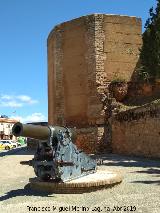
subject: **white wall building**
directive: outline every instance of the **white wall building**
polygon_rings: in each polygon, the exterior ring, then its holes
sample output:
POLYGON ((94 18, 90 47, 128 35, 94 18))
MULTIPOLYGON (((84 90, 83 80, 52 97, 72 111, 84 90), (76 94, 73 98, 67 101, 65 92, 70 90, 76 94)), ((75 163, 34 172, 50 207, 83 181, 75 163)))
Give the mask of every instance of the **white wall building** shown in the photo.
POLYGON ((12 133, 12 128, 15 123, 19 121, 18 120, 7 118, 0 118, 0 140, 5 139, 16 140, 16 138, 12 133))

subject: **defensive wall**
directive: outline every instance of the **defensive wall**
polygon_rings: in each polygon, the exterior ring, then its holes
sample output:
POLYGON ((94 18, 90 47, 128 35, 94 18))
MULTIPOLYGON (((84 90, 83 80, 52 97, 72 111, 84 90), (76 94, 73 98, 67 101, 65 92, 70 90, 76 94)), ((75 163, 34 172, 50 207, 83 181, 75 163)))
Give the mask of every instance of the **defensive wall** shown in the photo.
MULTIPOLYGON (((106 100, 109 94, 108 87, 111 81, 117 78, 122 78, 128 81, 130 81, 137 65, 139 57, 139 49, 142 45, 141 30, 141 19, 139 18, 126 16, 99 14, 93 14, 91 15, 85 16, 57 25, 51 32, 48 37, 47 46, 48 44, 48 112, 49 124, 56 125, 66 125, 70 127, 77 126, 78 136, 77 144, 84 148, 88 152, 95 152, 101 149, 101 142, 105 145, 107 141, 110 141, 110 126, 106 118, 106 109, 109 105, 106 105, 106 100)), ((102 148, 104 152, 106 150, 102 148)))
POLYGON ((139 55, 139 49, 142 43, 141 34, 141 19, 133 17, 113 15, 95 14, 86 16, 63 23, 55 27, 48 37, 48 83, 49 105, 49 123, 73 125, 83 127, 87 125, 104 124, 104 117, 103 106, 101 102, 104 92, 107 88, 108 84, 117 76, 121 76, 127 80, 130 80, 137 63, 139 55))
POLYGON ((149 157, 155 157, 160 158, 160 106, 160 102, 156 102, 156 101, 149 104, 124 111, 121 112, 114 115, 111 120, 112 126, 112 152, 121 154, 130 155, 142 156, 149 157))

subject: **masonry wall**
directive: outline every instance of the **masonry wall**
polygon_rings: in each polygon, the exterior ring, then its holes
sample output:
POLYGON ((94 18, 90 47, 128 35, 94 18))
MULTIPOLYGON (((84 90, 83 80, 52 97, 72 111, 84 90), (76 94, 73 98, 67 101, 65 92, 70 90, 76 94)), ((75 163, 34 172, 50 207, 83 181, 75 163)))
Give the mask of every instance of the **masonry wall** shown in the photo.
POLYGON ((139 48, 140 48, 142 44, 142 40, 141 35, 142 34, 141 27, 141 19, 136 18, 134 17, 105 15, 104 17, 104 21, 103 26, 105 36, 104 47, 104 51, 106 59, 105 58, 104 66, 108 82, 116 78, 126 79, 125 80, 129 82, 131 78, 137 64, 139 57, 139 48))
POLYGON ((48 86, 49 108, 49 123, 53 124, 62 125, 74 126, 78 123, 80 127, 87 123, 88 99, 88 66, 86 58, 87 57, 88 45, 85 41, 86 39, 87 28, 85 19, 81 18, 57 26, 51 33, 48 39, 48 86))
POLYGON ((95 14, 94 15, 86 16, 61 24, 55 27, 48 37, 48 79, 49 101, 49 123, 66 123, 70 125, 75 124, 82 126, 89 124, 104 124, 104 117, 103 106, 101 102, 104 91, 111 80, 115 79, 115 76, 120 75, 128 79, 131 77, 138 59, 138 49, 141 44, 141 20, 134 17, 111 15, 95 14))
POLYGON ((118 113, 117 115, 112 118, 112 149, 113 153, 118 153, 120 154, 133 155, 151 157, 155 157, 159 158, 160 156, 160 103, 151 103, 153 104, 148 104, 138 108, 125 111, 125 112, 118 113))
MULTIPOLYGON (((100 138, 98 134, 97 128, 101 128, 105 129, 105 112, 103 100, 108 92, 108 86, 111 81, 118 77, 123 77, 127 80, 131 78, 137 63, 138 59, 139 48, 141 44, 141 20, 135 17, 99 14, 92 14, 94 15, 85 16, 66 22, 56 26, 49 35, 47 44, 48 46, 48 112, 49 124, 54 125, 66 125, 70 127, 74 126, 78 128, 79 134, 79 144, 84 129, 88 129, 88 135, 86 132, 86 144, 93 146, 92 142, 99 143, 104 136, 104 133, 100 138), (90 128, 95 128, 93 132, 97 132, 97 134, 90 135, 90 128)), ((95 144, 93 150, 97 149, 95 144)))

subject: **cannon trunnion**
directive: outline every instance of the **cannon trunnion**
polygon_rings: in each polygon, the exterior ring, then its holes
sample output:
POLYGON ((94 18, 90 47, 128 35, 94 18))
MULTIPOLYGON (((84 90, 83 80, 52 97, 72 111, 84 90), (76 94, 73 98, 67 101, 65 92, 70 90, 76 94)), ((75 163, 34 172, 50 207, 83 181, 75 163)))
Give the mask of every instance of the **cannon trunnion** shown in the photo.
POLYGON ((53 180, 58 182, 60 181, 65 182, 74 179, 96 172, 96 161, 82 151, 77 149, 76 145, 74 143, 76 139, 76 134, 75 129, 65 127, 53 126, 40 126, 28 124, 23 124, 18 122, 13 126, 12 131, 15 136, 21 136, 39 139, 39 144, 33 159, 31 163, 34 169, 36 175, 42 180, 53 180))

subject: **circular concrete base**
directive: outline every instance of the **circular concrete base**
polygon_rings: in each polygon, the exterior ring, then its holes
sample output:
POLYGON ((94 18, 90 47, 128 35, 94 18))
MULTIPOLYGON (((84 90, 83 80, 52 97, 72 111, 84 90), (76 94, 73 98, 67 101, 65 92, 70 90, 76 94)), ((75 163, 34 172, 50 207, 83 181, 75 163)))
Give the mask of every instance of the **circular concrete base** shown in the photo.
POLYGON ((73 180, 63 183, 56 183, 52 181, 47 182, 41 181, 37 178, 34 178, 30 179, 30 184, 29 184, 31 189, 40 190, 38 191, 43 191, 51 193, 66 193, 70 194, 79 193, 89 192, 105 188, 111 187, 122 182, 122 177, 114 172, 109 171, 106 169, 98 169, 96 173, 90 174, 86 176, 73 180))

